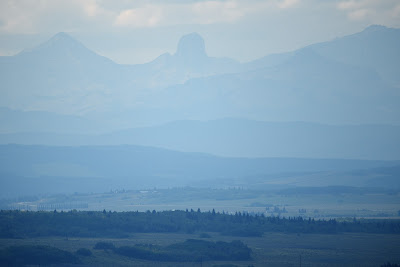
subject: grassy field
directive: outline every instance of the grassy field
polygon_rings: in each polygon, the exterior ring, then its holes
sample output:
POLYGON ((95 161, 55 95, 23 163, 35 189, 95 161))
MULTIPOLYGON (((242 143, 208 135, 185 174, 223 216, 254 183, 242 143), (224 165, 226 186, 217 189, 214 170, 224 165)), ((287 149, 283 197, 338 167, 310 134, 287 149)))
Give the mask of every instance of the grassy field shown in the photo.
MULTIPOLYGON (((94 250, 93 246, 100 241, 112 242, 116 247, 125 245, 144 244, 151 244, 164 246, 180 242, 193 238, 199 238, 199 234, 181 234, 171 233, 165 234, 153 233, 135 234, 127 238, 120 239, 72 238, 55 237, 49 238, 15 239, 0 239, 0 248, 13 245, 50 245, 67 251, 74 252, 79 248, 88 248, 94 253, 90 257, 80 257, 84 265, 93 266, 211 266, 231 263, 237 266, 301 266, 338 266, 379 266, 385 262, 400 263, 400 239, 398 235, 373 234, 356 233, 331 235, 309 234, 267 233, 262 237, 256 237, 238 238, 253 250, 252 261, 234 262, 187 262, 183 263, 173 262, 154 262, 142 260, 136 260, 115 254, 111 251, 94 250)), ((237 237, 222 236, 214 233, 208 233, 211 237, 207 241, 231 241, 237 239, 237 237)))

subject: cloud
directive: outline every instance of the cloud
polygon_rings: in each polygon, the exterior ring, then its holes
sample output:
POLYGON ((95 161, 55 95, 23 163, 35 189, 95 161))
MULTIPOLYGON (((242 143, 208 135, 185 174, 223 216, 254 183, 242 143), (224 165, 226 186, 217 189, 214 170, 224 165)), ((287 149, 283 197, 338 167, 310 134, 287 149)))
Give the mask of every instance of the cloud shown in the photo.
POLYGON ((239 0, 225 0, 217 1, 213 0, 201 1, 161 1, 157 0, 149 1, 143 0, 133 1, 87 0, 83 1, 79 0, 43 0, 39 1, 23 0, 2 0, 0 4, 0 32, 13 33, 36 33, 40 31, 54 31, 61 30, 65 31, 83 28, 108 30, 121 26, 137 28, 189 24, 199 24, 228 23, 236 21, 250 11, 258 8, 254 5, 260 6, 258 0, 243 1, 239 0))
POLYGON ((201 25, 206 25, 218 23, 233 23, 239 21, 243 18, 262 13, 266 14, 275 10, 291 8, 300 3, 300 0, 269 0, 265 1, 259 0, 220 0, 192 1, 153 1, 154 4, 136 5, 136 7, 129 9, 121 10, 119 14, 114 21, 114 25, 118 26, 139 27, 147 27, 196 24, 201 25))
POLYGON ((337 9, 344 11, 347 15, 348 19, 353 20, 362 20, 370 22, 370 23, 385 24, 399 25, 400 21, 400 4, 398 0, 345 0, 337 3, 337 9))
POLYGON ((301 1, 298 0, 284 0, 282 1, 277 4, 279 8, 283 8, 282 9, 294 7, 296 5, 301 1))
POLYGON ((156 26, 162 21, 163 15, 163 9, 158 6, 152 5, 148 5, 148 6, 137 8, 125 10, 121 12, 116 18, 114 24, 117 26, 122 26, 143 27, 151 27, 156 26))
POLYGON ((397 6, 396 6, 393 8, 391 13, 392 17, 399 18, 400 18, 400 3, 398 3, 397 6))
POLYGON ((30 32, 34 29, 33 21, 35 16, 33 13, 39 13, 37 6, 32 3, 25 3, 24 8, 20 8, 20 2, 16 1, 2 1, 0 4, 0 14, 2 22, 3 22, 0 27, 2 31, 9 32, 17 31, 30 32), (31 12, 26 12, 29 10, 31 12))
POLYGON ((201 24, 226 23, 233 22, 239 19, 243 16, 246 9, 235 1, 200 1, 196 2, 183 2, 179 3, 175 2, 152 4, 121 11, 115 20, 114 25, 119 26, 142 27, 147 27, 164 26, 184 24, 201 24))
POLYGON ((400 26, 400 4, 398 0, 331 0, 327 1, 309 0, 168 0, 122 0, 118 1, 110 0, 42 0, 38 1, 26 0, 1 0, 0 5, 0 33, 24 34, 29 33, 53 33, 58 31, 77 32, 112 32, 132 29, 190 25, 203 25, 226 24, 227 26, 253 20, 261 22, 266 21, 273 23, 272 18, 282 22, 282 18, 286 19, 285 24, 290 24, 286 15, 290 13, 290 20, 294 22, 298 19, 309 19, 310 10, 314 10, 311 16, 324 21, 320 14, 326 14, 333 17, 337 14, 345 14, 350 21, 361 21, 365 24, 377 23, 389 26, 400 26))
POLYGON ((253 16, 255 14, 267 13, 296 6, 301 0, 194 0, 190 1, 176 0, 167 1, 155 0, 126 0, 122 1, 100 0, 42 0, 38 1, 24 0, 2 0, 0 4, 0 20, 4 23, 0 24, 0 32, 7 33, 30 33, 62 31, 97 30, 110 31, 114 28, 135 28, 158 27, 181 25, 205 25, 237 22, 244 18, 253 16))
POLYGON ((87 0, 83 1, 77 0, 62 0, 58 1, 48 0, 35 1, 23 0, 5 0, 0 2, 0 18, 3 22, 0 26, 0 32, 19 34, 29 34, 41 32, 62 30, 65 31, 78 29, 83 26, 86 27, 91 24, 97 24, 101 26, 110 19, 111 13, 99 6, 96 0, 87 0))
POLYGON ((244 7, 240 6, 238 2, 234 1, 227 1, 223 2, 213 1, 206 1, 204 2, 200 2, 196 3, 190 7, 191 10, 195 16, 193 22, 201 24, 209 24, 223 22, 232 22, 237 20, 244 16, 246 10, 244 7))
POLYGON ((368 9, 357 9, 353 11, 348 13, 348 17, 352 20, 360 20, 365 19, 368 15, 372 13, 372 11, 368 9))

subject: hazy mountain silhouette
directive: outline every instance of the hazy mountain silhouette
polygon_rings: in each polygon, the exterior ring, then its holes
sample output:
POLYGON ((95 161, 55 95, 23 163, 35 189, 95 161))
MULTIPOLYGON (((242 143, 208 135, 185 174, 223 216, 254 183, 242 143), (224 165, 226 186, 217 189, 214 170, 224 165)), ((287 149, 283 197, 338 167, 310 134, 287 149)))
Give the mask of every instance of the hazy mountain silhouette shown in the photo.
POLYGON ((153 92, 146 91, 147 88, 158 88, 178 83, 182 83, 192 77, 199 77, 232 71, 240 64, 233 60, 213 58, 206 56, 204 41, 198 34, 194 33, 182 37, 178 45, 177 51, 174 55, 166 54, 162 55, 150 63, 137 65, 119 65, 104 57, 98 55, 65 33, 58 33, 46 42, 34 48, 9 57, 0 57, 0 84, 4 89, 0 105, 18 109, 32 109, 74 114, 109 111, 118 108, 133 108, 140 99, 140 95, 153 92))
POLYGON ((322 56, 331 60, 354 66, 358 66, 364 68, 369 68, 376 71, 380 75, 383 80, 393 86, 399 87, 400 75, 400 67, 399 69, 400 55, 400 29, 390 28, 378 25, 371 25, 361 32, 350 35, 325 42, 311 45, 296 51, 278 54, 268 55, 262 58, 249 62, 245 64, 247 69, 256 69, 280 65, 302 50, 311 50, 322 56))
MULTIPOLYGON (((277 55, 252 63, 248 63, 246 67, 257 66, 259 69, 233 74, 229 74, 193 79, 182 85, 173 86, 163 91, 155 101, 159 107, 175 107, 184 106, 181 110, 198 119, 208 119, 213 113, 215 117, 238 116, 262 120, 290 120, 311 121, 335 123, 399 123, 399 89, 390 84, 389 80, 384 80, 372 64, 351 64, 325 56, 312 46, 287 54, 277 55)), ((363 45, 369 49, 371 55, 370 62, 374 62, 374 58, 381 53, 378 47, 368 43, 363 45)), ((400 34, 396 31, 387 31, 383 28, 384 32, 391 36, 386 38, 400 40, 400 34)), ((353 39, 357 45, 359 37, 355 36, 344 38, 350 48, 353 39)), ((345 47, 336 47, 336 53, 342 52, 344 59, 348 53, 345 47)), ((390 68, 400 69, 399 62, 390 61, 390 68)), ((376 32, 366 31, 359 35, 369 34, 375 36, 376 32)), ((393 51, 396 43, 387 41, 393 51)), ((333 48, 335 43, 340 43, 339 39, 330 44, 333 48)), ((367 53, 364 57, 369 58, 367 53)))
POLYGON ((108 191, 112 188, 141 188, 187 186, 221 187, 243 185, 259 189, 275 183, 296 183, 303 186, 366 186, 398 188, 400 149, 400 30, 377 26, 372 26, 361 32, 287 53, 271 55, 244 64, 228 58, 214 58, 207 55, 205 42, 199 34, 193 33, 184 36, 179 40, 175 54, 165 53, 147 64, 121 65, 95 53, 66 33, 59 33, 43 44, 13 56, 0 58, 0 193, 4 196, 53 192, 79 192, 108 191))
POLYGON ((192 33, 183 36, 178 42, 176 53, 172 55, 168 53, 163 54, 151 62, 144 64, 132 66, 136 80, 141 87, 160 88, 175 84, 183 83, 191 78, 207 76, 238 71, 240 70, 240 63, 232 59, 224 58, 219 58, 209 57, 206 52, 204 39, 198 33, 192 33), (141 74, 137 76, 136 71, 141 74))
POLYGON ((113 128, 133 127, 144 122, 149 124, 186 119, 198 119, 207 120, 225 117, 241 117, 260 120, 310 121, 326 123, 400 123, 398 83, 400 30, 377 26, 371 26, 362 32, 288 53, 267 56, 258 60, 242 64, 230 59, 208 57, 204 40, 200 35, 194 33, 183 36, 179 42, 175 54, 164 54, 149 63, 137 65, 121 65, 96 54, 65 33, 60 33, 38 47, 10 57, 0 57, 0 83, 1 89, 0 106, 21 110, 39 110, 74 115, 82 115, 96 120, 103 125, 113 124, 113 128))
POLYGON ((84 46, 83 44, 76 40, 66 33, 59 32, 46 42, 32 49, 23 51, 15 56, 21 60, 28 61, 29 58, 33 63, 38 63, 41 61, 48 64, 54 68, 68 65, 72 65, 76 67, 82 66, 82 69, 90 67, 110 65, 116 64, 104 57, 100 56, 84 46))
POLYGON ((3 89, 0 105, 20 109, 31 109, 62 112, 75 114, 94 109, 101 109, 107 101, 111 87, 117 89, 120 66, 112 61, 93 52, 65 33, 58 33, 48 41, 30 50, 24 51, 14 56, 8 57, 0 57, 0 82, 3 89))
POLYGON ((331 41, 310 46, 315 51, 325 57, 351 65, 366 67, 373 69, 379 74, 382 79, 393 86, 400 87, 400 69, 399 65, 400 59, 400 29, 395 29, 377 25, 372 25, 361 32, 331 41))
MULTIPOLYGON (((58 132, 25 132, 0 134, 0 144, 14 143, 32 145, 80 146, 85 145, 121 145, 126 144, 152 146, 187 152, 202 152, 221 156, 238 157, 288 157, 311 158, 328 158, 400 160, 400 126, 380 125, 331 125, 301 122, 264 122, 230 118, 210 121, 177 121, 158 126, 130 129, 104 134, 92 135, 72 134, 75 125, 71 119, 70 131, 58 132)), ((55 127, 62 127, 55 122, 55 127)))
MULTIPOLYGON (((268 183, 270 179, 299 176, 305 177, 305 186, 310 185, 316 178, 312 176, 322 171, 330 174, 329 179, 321 178, 325 185, 337 185, 339 177, 348 176, 348 172, 356 171, 355 179, 344 179, 344 185, 361 186, 374 182, 376 178, 392 177, 397 174, 399 162, 327 159, 265 158, 224 158, 198 153, 185 153, 162 149, 138 146, 98 146, 64 147, 1 145, 0 150, 0 191, 4 196, 56 192, 79 192, 108 191, 112 188, 151 188, 155 186, 161 188, 179 186, 220 186, 224 184, 231 186, 236 183, 250 186, 252 182, 263 183, 268 183)), ((379 186, 389 187, 393 184, 383 185, 379 186)))

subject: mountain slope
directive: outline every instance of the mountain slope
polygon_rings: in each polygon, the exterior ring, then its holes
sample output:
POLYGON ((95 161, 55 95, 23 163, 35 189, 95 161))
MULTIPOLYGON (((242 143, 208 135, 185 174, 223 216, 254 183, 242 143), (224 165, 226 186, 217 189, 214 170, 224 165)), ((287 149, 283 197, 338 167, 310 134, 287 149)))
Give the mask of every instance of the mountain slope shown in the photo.
POLYGON ((372 25, 360 32, 325 42, 313 44, 295 51, 285 53, 268 55, 262 58, 244 64, 244 69, 251 70, 276 66, 284 63, 292 57, 299 53, 302 53, 302 50, 312 51, 325 58, 348 65, 366 68, 376 71, 383 80, 390 85, 398 88, 400 85, 400 29, 390 28, 378 25, 372 25))
POLYGON ((59 33, 43 44, 29 51, 24 51, 12 57, 0 57, 0 79, 3 90, 0 105, 18 109, 40 109, 50 111, 58 111, 64 113, 76 114, 92 108, 101 109, 107 99, 110 88, 106 87, 118 82, 119 65, 104 57, 98 55, 88 49, 65 33, 59 33))
POLYGON ((372 68, 386 81, 393 86, 400 87, 400 29, 395 29, 377 25, 372 25, 361 32, 328 42, 312 45, 311 48, 322 56, 348 64, 372 68))
POLYGON ((212 117, 243 117, 260 120, 309 121, 340 124, 345 123, 399 123, 399 96, 394 88, 387 85, 374 70, 345 64, 322 57, 312 50, 300 50, 289 59, 280 65, 237 74, 228 74, 190 80, 184 84, 171 87, 156 95, 149 96, 145 101, 156 107, 168 110, 178 110, 183 114, 188 114, 185 119, 190 118, 206 120, 212 117))

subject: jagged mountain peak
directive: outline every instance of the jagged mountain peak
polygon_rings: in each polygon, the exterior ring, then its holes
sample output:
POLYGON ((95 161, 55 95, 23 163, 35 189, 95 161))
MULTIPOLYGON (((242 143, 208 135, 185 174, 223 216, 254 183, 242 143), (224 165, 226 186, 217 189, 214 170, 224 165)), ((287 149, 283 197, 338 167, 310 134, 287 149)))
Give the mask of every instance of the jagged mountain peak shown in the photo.
POLYGON ((199 57, 203 57, 207 56, 205 49, 205 44, 204 40, 199 34, 194 32, 186 35, 182 36, 178 44, 176 55, 179 57, 191 57, 195 56, 199 57))
POLYGON ((26 60, 26 64, 35 62, 39 64, 50 64, 54 68, 58 68, 62 66, 74 66, 73 69, 76 69, 77 65, 95 66, 115 64, 113 61, 96 53, 74 38, 67 33, 63 32, 59 32, 43 43, 29 50, 25 50, 16 55, 18 59, 26 60))
POLYGON ((47 41, 29 50, 25 50, 20 53, 20 55, 29 54, 45 53, 47 54, 51 53, 62 54, 83 54, 81 53, 94 54, 91 50, 87 48, 80 42, 72 37, 68 34, 64 32, 59 32, 53 36, 47 41))
POLYGON ((49 39, 46 43, 51 44, 65 44, 70 43, 68 44, 73 44, 80 43, 68 34, 64 32, 59 32, 49 39))

